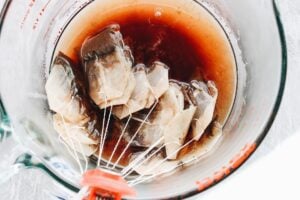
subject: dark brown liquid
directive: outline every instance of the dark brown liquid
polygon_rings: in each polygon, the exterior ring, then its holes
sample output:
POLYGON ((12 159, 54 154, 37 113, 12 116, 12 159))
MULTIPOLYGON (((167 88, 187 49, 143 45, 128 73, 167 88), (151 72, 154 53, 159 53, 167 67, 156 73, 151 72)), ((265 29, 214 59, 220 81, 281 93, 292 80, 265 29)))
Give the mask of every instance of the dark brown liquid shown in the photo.
MULTIPOLYGON (((216 114, 221 124, 225 121, 231 108, 234 99, 236 79, 235 66, 235 62, 232 50, 226 36, 220 26, 204 9, 199 6, 199 13, 194 10, 189 13, 181 9, 151 4, 140 4, 133 6, 120 6, 103 13, 96 9, 97 5, 88 7, 77 19, 75 18, 66 30, 59 42, 57 51, 61 51, 66 54, 80 65, 80 48, 83 41, 88 37, 96 34, 106 26, 115 23, 120 24, 122 34, 125 42, 131 49, 135 59, 135 63, 144 63, 147 65, 156 60, 166 63, 170 68, 170 78, 188 82, 194 79, 199 80, 213 80, 216 84, 219 91, 219 95, 216 108, 216 114)), ((120 130, 116 129, 110 133, 104 148, 104 157, 108 159, 120 134, 120 130)), ((129 148, 120 164, 126 165, 130 156, 137 149, 129 148)), ((118 147, 117 152, 113 160, 115 160, 126 145, 126 142, 122 140, 118 147)), ((201 145, 201 141, 190 146, 195 149, 198 145, 201 145)), ((181 152, 188 152, 187 148, 181 152)))

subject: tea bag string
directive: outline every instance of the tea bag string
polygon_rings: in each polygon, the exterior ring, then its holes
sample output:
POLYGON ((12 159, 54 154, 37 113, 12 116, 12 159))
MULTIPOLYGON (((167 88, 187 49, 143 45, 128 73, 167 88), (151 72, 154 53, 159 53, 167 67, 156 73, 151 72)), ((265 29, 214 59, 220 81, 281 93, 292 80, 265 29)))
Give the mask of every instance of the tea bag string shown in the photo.
MULTIPOLYGON (((125 125, 124 128, 123 128, 121 133, 116 144, 108 161, 106 167, 109 168, 110 163, 111 165, 111 160, 113 159, 113 155, 114 156, 117 149, 126 131, 128 126, 131 119, 137 120, 137 119, 136 119, 132 117, 132 113, 130 109, 132 109, 126 104, 123 105, 129 110, 129 114, 130 113, 125 125)), ((147 119, 143 119, 145 120, 138 120, 140 122, 143 124, 146 123, 147 119)), ((113 169, 112 167, 111 169, 113 169)))
MULTIPOLYGON (((71 144, 71 148, 73 149, 73 154, 71 154, 71 156, 74 155, 74 157, 73 157, 77 163, 80 169, 80 172, 83 173, 84 171, 81 164, 77 151, 76 151, 74 142, 71 138, 70 134, 66 126, 66 123, 63 115, 59 114, 62 120, 64 129, 66 134, 67 134, 67 140, 64 141, 66 141, 70 140, 71 144)), ((68 148, 67 142, 66 145, 63 141, 63 145, 64 143, 66 147, 67 145, 67 150, 68 148)))
POLYGON ((149 117, 150 115, 153 111, 158 103, 158 99, 156 99, 156 100, 149 112, 147 114, 145 118, 138 128, 137 130, 132 137, 125 147, 116 161, 113 165, 111 169, 115 169, 115 168, 119 163, 122 158, 125 154, 129 147, 137 136, 139 132, 149 117))
POLYGON ((152 179, 161 175, 169 173, 186 164, 191 162, 195 161, 195 158, 192 158, 184 162, 182 162, 179 164, 169 169, 165 170, 162 171, 162 172, 151 175, 137 181, 129 181, 129 186, 134 187, 134 186, 142 183, 152 179))
MULTIPOLYGON (((124 135, 127 128, 132 117, 132 116, 131 112, 130 114, 122 131, 115 146, 114 147, 114 148, 107 163, 106 167, 109 168, 109 164, 110 165, 114 155, 115 155, 115 153, 117 149, 118 148, 121 141, 124 135)), ((125 106, 129 107, 126 105, 125 105, 125 106)))
POLYGON ((158 141, 153 144, 150 148, 141 154, 124 169, 123 169, 121 173, 124 178, 125 178, 129 175, 136 169, 138 168, 143 164, 149 160, 160 151, 164 148, 165 145, 163 145, 158 148, 153 152, 149 155, 148 154, 157 146, 162 142, 164 138, 162 136, 158 141))
MULTIPOLYGON (((167 157, 163 159, 163 160, 159 162, 155 165, 149 169, 143 174, 142 174, 133 180, 129 181, 130 184, 134 184, 141 181, 142 181, 142 182, 146 180, 143 180, 143 178, 145 175, 145 174, 150 173, 162 164, 168 160, 168 155, 167 157)), ((195 140, 193 139, 190 140, 179 148, 173 152, 170 156, 176 155, 178 152, 190 144, 195 140)))

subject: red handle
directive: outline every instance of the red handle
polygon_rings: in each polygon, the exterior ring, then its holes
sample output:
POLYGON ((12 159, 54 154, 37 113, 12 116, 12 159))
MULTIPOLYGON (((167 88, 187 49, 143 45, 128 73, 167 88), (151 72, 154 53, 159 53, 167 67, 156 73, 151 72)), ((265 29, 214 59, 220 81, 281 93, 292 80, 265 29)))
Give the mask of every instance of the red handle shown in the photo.
POLYGON ((89 187, 90 191, 89 195, 88 200, 96 200, 97 195, 98 196, 109 197, 113 197, 114 199, 119 200, 124 196, 135 196, 136 194, 135 190, 133 188, 129 187, 126 181, 120 176, 111 172, 106 171, 99 169, 93 169, 95 170, 90 170, 83 174, 83 177, 81 181, 81 185, 84 186, 89 187))

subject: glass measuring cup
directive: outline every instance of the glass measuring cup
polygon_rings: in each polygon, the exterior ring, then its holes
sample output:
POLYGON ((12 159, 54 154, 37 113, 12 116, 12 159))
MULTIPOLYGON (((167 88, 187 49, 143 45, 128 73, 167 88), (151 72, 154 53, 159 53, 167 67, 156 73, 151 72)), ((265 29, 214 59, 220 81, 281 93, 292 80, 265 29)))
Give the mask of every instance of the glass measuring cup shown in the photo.
MULTIPOLYGON (((224 128, 224 135, 220 144, 209 156, 204 158, 199 162, 183 171, 159 181, 143 184, 136 187, 138 194, 137 198, 151 198, 155 199, 177 197, 185 197, 199 192, 218 182, 235 170, 254 150, 266 134, 275 116, 280 103, 285 80, 286 66, 286 52, 283 32, 275 2, 270 0, 240 1, 235 0, 221 1, 216 0, 212 1, 178 1, 183 10, 195 6, 200 6, 209 11, 223 27, 231 42, 236 56, 238 79, 237 93, 233 109, 224 128)), ((65 185, 75 189, 79 187, 80 174, 73 160, 63 151, 58 151, 60 145, 56 137, 49 119, 46 100, 44 94, 44 85, 46 78, 46 72, 50 65, 54 48, 64 29, 75 16, 96 1, 31 1, 27 2, 15 0, 10 3, 4 21, 0 38, 1 59, 0 74, 0 91, 1 99, 12 123, 16 139, 26 146, 45 163, 52 173, 51 175, 60 178, 65 185), (48 158, 56 155, 62 157, 68 170, 61 171, 54 167, 48 158)), ((153 2, 157 1, 128 0, 121 3, 133 6, 138 3, 153 2)), ((165 1, 164 3, 173 6, 176 1, 165 1)))

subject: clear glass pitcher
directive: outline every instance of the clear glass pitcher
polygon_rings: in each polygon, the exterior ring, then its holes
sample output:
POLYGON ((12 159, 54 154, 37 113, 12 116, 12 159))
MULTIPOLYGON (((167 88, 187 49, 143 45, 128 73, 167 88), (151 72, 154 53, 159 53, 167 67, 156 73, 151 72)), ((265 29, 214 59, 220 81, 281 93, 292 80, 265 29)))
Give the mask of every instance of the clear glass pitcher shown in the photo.
MULTIPOLYGON (((1 13, 0 58, 0 135, 4 133, 8 126, 12 126, 14 138, 29 149, 33 155, 41 161, 47 173, 70 189, 75 191, 79 190, 80 171, 76 163, 67 153, 60 143, 52 126, 46 95, 44 87, 57 43, 63 34, 66 27, 82 13, 87 12, 89 8, 95 4, 99 6, 99 12, 112 10, 117 6, 135 6, 139 4, 152 4, 172 6, 187 12, 191 12, 191 10, 204 9, 220 24, 231 43, 235 55, 237 67, 237 90, 233 107, 223 130, 224 134, 219 144, 209 155, 202 158, 195 164, 164 178, 135 186, 137 193, 137 199, 152 199, 183 198, 199 193, 222 180, 238 168, 252 153, 261 142, 272 124, 280 104, 285 84, 287 61, 285 38, 279 12, 274 0, 229 0, 225 1, 217 0, 166 0, 162 1, 154 0, 81 0, 72 1, 64 0, 48 0, 34 1, 12 0, 5 2, 4 8, 1 13), (57 162, 53 162, 52 158, 55 158, 57 162)), ((17 160, 29 166, 34 166, 34 161, 28 155, 17 160)))

